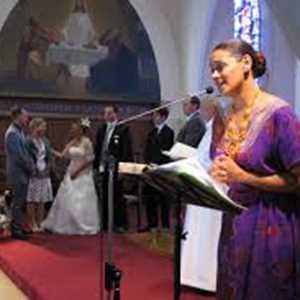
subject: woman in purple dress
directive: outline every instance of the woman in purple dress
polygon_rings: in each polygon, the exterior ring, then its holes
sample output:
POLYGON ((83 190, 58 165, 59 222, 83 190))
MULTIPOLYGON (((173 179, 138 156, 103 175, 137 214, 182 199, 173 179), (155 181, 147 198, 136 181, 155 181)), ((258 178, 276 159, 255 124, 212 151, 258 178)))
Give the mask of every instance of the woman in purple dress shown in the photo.
POLYGON ((221 300, 293 300, 300 299, 300 198, 299 194, 300 164, 300 124, 290 105, 282 100, 261 90, 255 80, 266 72, 266 63, 262 54, 257 52, 246 42, 234 39, 226 41, 215 47, 210 58, 210 66, 213 78, 221 94, 232 99, 231 107, 225 114, 215 119, 211 152, 213 160, 212 175, 218 181, 229 184, 229 194, 232 199, 248 208, 240 214, 224 213, 219 248, 217 298, 221 300))

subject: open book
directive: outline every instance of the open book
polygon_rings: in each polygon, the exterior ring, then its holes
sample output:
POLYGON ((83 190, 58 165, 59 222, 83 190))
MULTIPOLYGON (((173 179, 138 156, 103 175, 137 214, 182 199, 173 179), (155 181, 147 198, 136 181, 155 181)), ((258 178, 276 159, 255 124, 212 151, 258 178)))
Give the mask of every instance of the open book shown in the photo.
POLYGON ((120 163, 119 169, 121 173, 126 169, 125 173, 130 174, 129 170, 140 170, 136 175, 141 175, 148 184, 159 190, 167 196, 176 197, 179 192, 183 202, 200 206, 207 207, 224 211, 232 211, 239 212, 247 208, 236 203, 227 196, 226 189, 212 178, 205 170, 196 157, 185 159, 158 166, 154 166, 142 164, 126 163, 120 163))

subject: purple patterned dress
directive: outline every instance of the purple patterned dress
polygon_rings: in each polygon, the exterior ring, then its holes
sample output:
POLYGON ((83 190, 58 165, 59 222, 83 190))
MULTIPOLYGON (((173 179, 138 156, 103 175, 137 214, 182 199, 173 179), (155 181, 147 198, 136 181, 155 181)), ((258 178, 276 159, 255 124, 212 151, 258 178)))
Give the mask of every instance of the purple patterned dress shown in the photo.
MULTIPOLYGON (((235 183, 230 186, 229 194, 232 199, 248 207, 248 210, 238 215, 225 212, 223 217, 221 237, 219 244, 217 300, 295 300, 300 299, 300 196, 295 193, 266 192, 249 186, 235 183)), ((287 172, 296 166, 300 165, 300 124, 291 108, 286 102, 274 97, 271 104, 254 111, 246 139, 241 146, 240 151, 236 158, 236 162, 247 171, 263 176, 287 172)), ((212 146, 212 156, 215 157, 220 150, 217 135, 223 130, 218 130, 222 126, 216 122, 214 130, 214 136, 212 146)))

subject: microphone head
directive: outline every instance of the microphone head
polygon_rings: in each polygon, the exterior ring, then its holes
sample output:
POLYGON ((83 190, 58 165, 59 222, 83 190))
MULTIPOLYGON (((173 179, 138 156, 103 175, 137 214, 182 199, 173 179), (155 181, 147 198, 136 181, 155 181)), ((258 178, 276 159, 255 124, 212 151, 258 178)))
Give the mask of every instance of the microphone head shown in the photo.
POLYGON ((208 86, 205 90, 207 94, 212 94, 214 92, 214 88, 212 86, 208 86))

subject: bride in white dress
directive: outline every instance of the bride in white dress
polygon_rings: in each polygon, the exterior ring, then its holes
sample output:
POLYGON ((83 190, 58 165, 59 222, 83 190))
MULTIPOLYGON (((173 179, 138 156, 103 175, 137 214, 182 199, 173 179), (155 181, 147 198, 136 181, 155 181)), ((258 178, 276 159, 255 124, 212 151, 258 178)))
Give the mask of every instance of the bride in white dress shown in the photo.
POLYGON ((94 157, 92 144, 89 138, 84 135, 84 131, 88 126, 88 122, 80 122, 72 124, 71 134, 73 139, 67 145, 62 153, 55 151, 52 152, 59 157, 66 157, 70 159, 70 163, 68 167, 64 178, 60 186, 56 197, 47 217, 42 224, 42 227, 52 232, 63 234, 78 234, 82 235, 89 234, 96 234, 100 229, 100 223, 98 205, 98 199, 96 193, 93 177, 92 164, 94 157))

